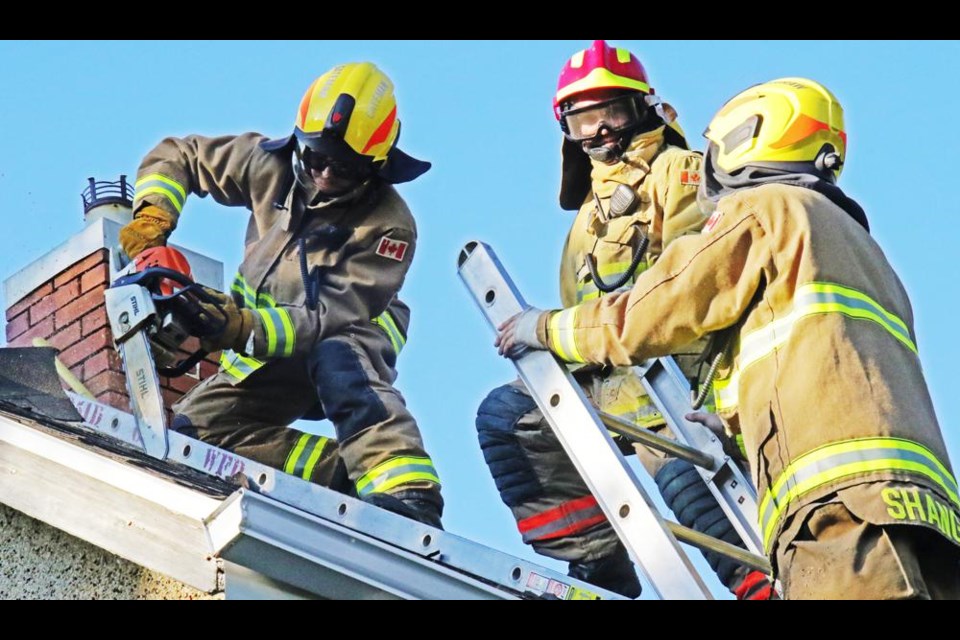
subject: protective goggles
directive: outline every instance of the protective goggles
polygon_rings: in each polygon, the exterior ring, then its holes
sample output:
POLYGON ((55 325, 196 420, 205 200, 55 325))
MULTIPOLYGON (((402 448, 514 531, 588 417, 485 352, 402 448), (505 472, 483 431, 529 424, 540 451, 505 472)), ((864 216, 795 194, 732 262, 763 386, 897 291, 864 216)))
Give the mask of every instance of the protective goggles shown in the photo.
POLYGON ((640 124, 642 115, 639 111, 636 98, 632 95, 626 95, 563 112, 561 116, 565 125, 565 134, 568 139, 577 142, 583 142, 597 137, 604 129, 612 133, 618 133, 635 127, 640 124))
POLYGON ((342 179, 358 181, 368 178, 373 172, 372 164, 362 162, 356 162, 339 160, 314 150, 310 147, 297 143, 297 155, 304 170, 314 170, 319 173, 328 168, 333 175, 342 179))

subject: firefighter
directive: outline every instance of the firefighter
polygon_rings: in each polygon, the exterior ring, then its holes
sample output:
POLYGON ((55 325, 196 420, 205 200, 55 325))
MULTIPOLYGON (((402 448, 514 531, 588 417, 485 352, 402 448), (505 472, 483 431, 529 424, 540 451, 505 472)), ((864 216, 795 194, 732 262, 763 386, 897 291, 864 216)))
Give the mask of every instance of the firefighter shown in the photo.
POLYGON ((254 132, 236 136, 167 138, 146 155, 138 172, 133 220, 121 230, 121 244, 129 256, 164 243, 175 228, 188 194, 211 195, 220 204, 250 209, 243 261, 227 295, 220 294, 227 322, 223 331, 201 343, 209 351, 223 350, 218 373, 200 383, 175 405, 172 428, 316 483, 356 495, 369 502, 438 527, 443 505, 437 473, 402 396, 394 386, 396 359, 406 339, 410 310, 397 296, 414 256, 417 235, 414 218, 393 185, 413 180, 428 170, 431 164, 410 157, 396 146, 400 128, 393 82, 371 62, 338 65, 312 83, 299 104, 293 135, 274 141, 254 132), (287 426, 298 418, 324 418, 334 423, 337 440, 303 433, 287 426))
MULTIPOLYGON (((560 288, 562 304, 570 306, 630 287, 636 277, 657 261, 664 247, 681 236, 698 232, 706 219, 695 203, 702 158, 689 149, 672 110, 655 95, 642 64, 632 53, 599 40, 571 57, 561 72, 553 105, 563 136, 560 206, 577 212, 561 255, 560 288)), ((569 574, 632 598, 640 594, 640 585, 627 552, 523 384, 518 381, 493 390, 480 405, 476 421, 480 445, 503 501, 510 507, 524 541, 544 555, 569 562, 569 574)), ((684 490, 663 493, 682 523, 736 544, 739 537, 692 465, 638 445, 637 456, 662 488, 684 486, 684 490)), ((671 437, 672 433, 630 368, 583 367, 573 375, 598 409, 671 437)), ((748 570, 714 553, 707 558, 727 587, 739 588, 748 570)), ((678 345, 674 352, 688 373, 695 372, 703 344, 678 345)), ((760 578, 741 595, 769 596, 769 582, 760 578)), ((621 448, 633 452, 624 441, 621 448)))
POLYGON ((705 334, 717 334, 718 376, 714 384, 717 411, 729 435, 741 435, 759 498, 759 530, 787 599, 827 599, 960 598, 960 511, 957 486, 919 360, 911 306, 906 291, 870 232, 865 211, 836 185, 848 151, 842 108, 834 95, 817 82, 802 78, 784 78, 751 87, 730 100, 710 122, 699 201, 711 215, 700 236, 678 239, 630 290, 551 313, 528 309, 504 323, 496 344, 506 354, 518 344, 549 349, 569 361, 624 365, 664 354, 705 334))

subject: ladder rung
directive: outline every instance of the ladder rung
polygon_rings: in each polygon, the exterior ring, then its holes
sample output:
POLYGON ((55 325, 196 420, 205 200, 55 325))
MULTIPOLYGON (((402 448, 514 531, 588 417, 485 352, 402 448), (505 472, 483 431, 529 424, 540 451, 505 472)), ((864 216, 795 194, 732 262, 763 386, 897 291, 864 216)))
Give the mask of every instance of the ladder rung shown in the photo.
POLYGON ((613 415, 598 411, 599 416, 606 427, 610 430, 629 439, 664 452, 698 466, 712 470, 716 467, 717 463, 714 457, 699 450, 635 425, 623 419, 613 415))
POLYGON ((772 566, 766 558, 750 552, 742 548, 671 521, 666 521, 667 526, 677 539, 703 550, 719 553, 735 560, 746 566, 759 570, 768 575, 772 573, 772 566))

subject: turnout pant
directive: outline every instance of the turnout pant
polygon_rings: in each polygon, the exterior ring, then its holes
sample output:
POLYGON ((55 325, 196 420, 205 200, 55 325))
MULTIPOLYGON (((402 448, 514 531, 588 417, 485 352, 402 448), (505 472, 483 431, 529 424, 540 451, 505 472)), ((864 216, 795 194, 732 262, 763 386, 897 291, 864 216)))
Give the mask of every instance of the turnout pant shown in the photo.
MULTIPOLYGON (((574 563, 591 562, 615 555, 621 543, 616 533, 524 385, 519 380, 493 390, 479 406, 476 424, 481 449, 503 501, 511 510, 524 541, 542 555, 574 563)), ((719 504, 702 481, 693 465, 644 446, 621 443, 623 453, 636 453, 640 462, 655 480, 665 500, 682 524, 734 544, 743 545, 719 504)), ((600 376, 597 372, 576 376, 585 393, 600 410, 625 418, 668 437, 672 434, 646 396, 638 380, 629 371, 615 370, 611 376, 600 376)), ((749 570, 718 554, 707 553, 706 558, 724 584, 734 590, 749 570)))
POLYGON ((387 335, 374 323, 352 326, 343 332, 319 342, 308 355, 274 359, 261 363, 231 353, 218 373, 199 384, 174 405, 173 428, 214 445, 332 489, 362 497, 375 493, 389 493, 409 489, 422 489, 436 493, 439 500, 440 483, 434 465, 424 449, 419 429, 398 390, 394 388, 396 353, 387 335), (334 424, 336 439, 307 434, 287 426, 297 419, 320 419, 326 417, 334 424))

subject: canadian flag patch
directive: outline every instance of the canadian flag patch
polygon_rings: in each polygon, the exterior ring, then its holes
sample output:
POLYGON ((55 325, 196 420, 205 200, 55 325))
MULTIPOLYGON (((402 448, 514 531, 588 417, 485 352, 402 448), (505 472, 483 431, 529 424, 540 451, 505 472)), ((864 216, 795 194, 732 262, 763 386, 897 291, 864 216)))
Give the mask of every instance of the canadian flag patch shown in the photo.
POLYGON ((377 255, 397 261, 403 261, 407 250, 409 246, 407 242, 384 236, 380 241, 376 250, 377 255))
POLYGON ((699 171, 682 170, 680 174, 680 183, 683 185, 687 185, 696 186, 700 184, 701 180, 701 175, 699 171))
POLYGON ((723 213, 720 209, 716 209, 709 218, 703 227, 701 233, 705 234, 709 233, 716 227, 723 215, 723 213))

